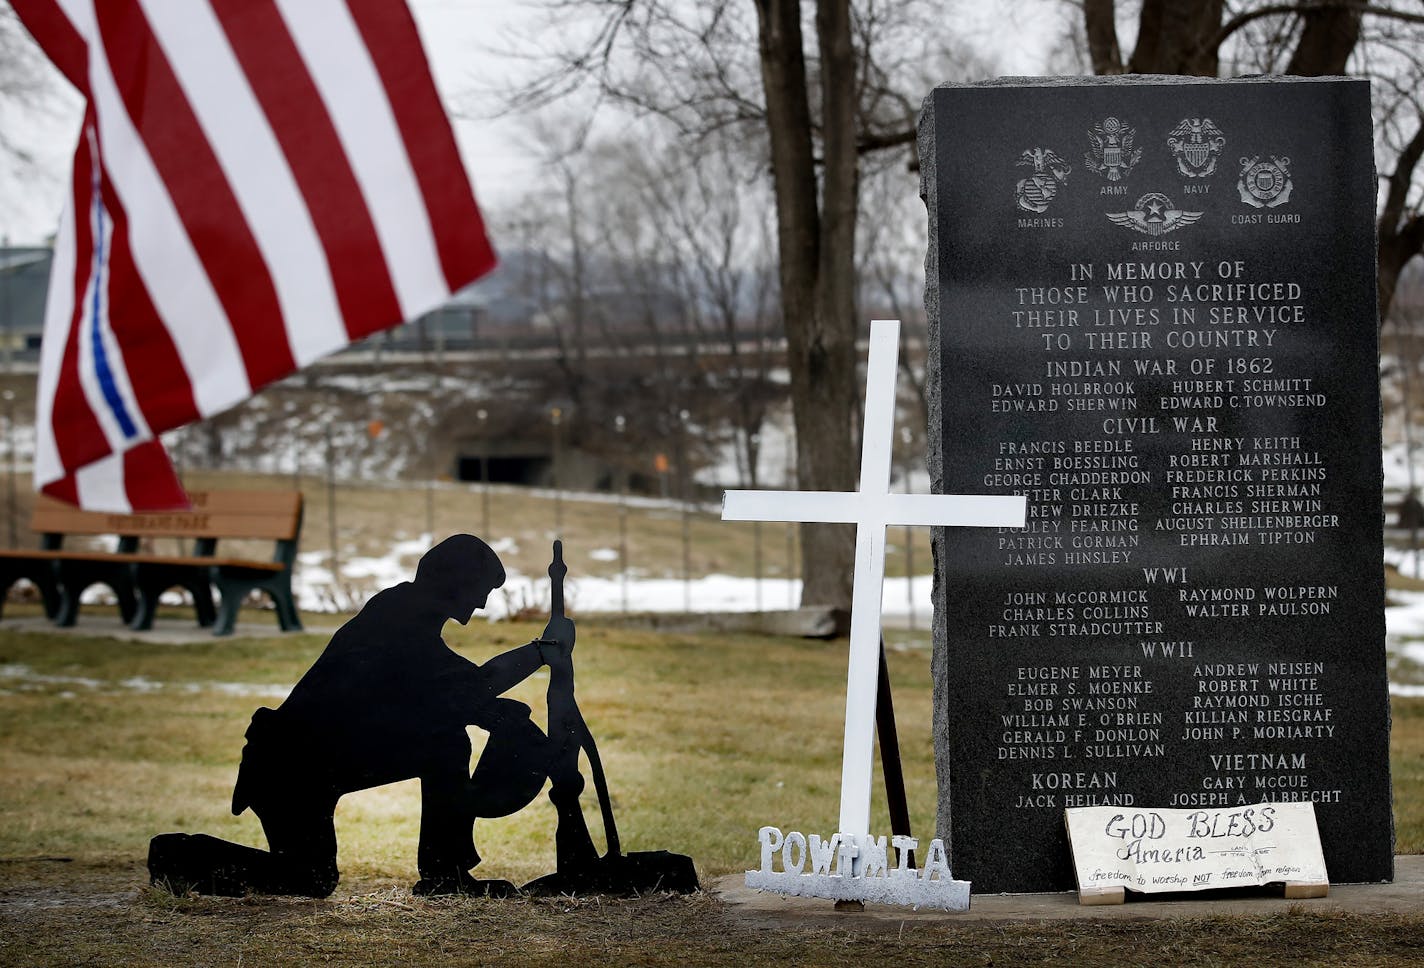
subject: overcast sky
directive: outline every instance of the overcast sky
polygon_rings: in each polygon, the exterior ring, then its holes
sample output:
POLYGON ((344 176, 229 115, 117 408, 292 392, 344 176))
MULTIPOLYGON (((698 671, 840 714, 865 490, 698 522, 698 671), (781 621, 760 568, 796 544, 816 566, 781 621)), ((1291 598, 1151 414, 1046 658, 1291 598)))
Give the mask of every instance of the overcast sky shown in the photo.
MULTIPOLYGON (((11 158, 0 159, 0 236, 13 244, 39 244, 52 234, 59 218, 82 106, 78 97, 56 73, 45 109, 36 113, 0 102, 0 125, 7 139, 34 154, 35 165, 17 166, 11 158)), ((425 42, 437 85, 448 103, 472 104, 471 92, 495 86, 529 67, 516 59, 498 56, 495 51, 517 49, 520 29, 529 29, 531 4, 514 0, 412 0, 411 4, 425 42)), ((946 3, 946 21, 967 47, 992 54, 1005 74, 1040 74, 1067 5, 1050 0, 954 0, 946 3)), ((479 200, 488 209, 513 199, 535 174, 517 147, 522 132, 518 120, 471 116, 480 112, 467 111, 453 121, 479 200)), ((484 114, 494 115, 495 104, 484 114)))

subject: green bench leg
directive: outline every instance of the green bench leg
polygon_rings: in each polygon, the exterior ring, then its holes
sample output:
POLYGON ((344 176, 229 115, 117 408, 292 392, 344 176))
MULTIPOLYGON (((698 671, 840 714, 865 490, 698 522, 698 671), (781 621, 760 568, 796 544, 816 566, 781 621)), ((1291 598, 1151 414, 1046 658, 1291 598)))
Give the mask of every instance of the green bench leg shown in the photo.
POLYGON ((133 620, 129 626, 135 630, 144 631, 151 630, 161 594, 170 587, 181 587, 188 591, 193 598, 197 622, 201 628, 211 627, 216 619, 216 610, 212 600, 212 592, 206 572, 195 576, 188 568, 178 572, 141 568, 136 583, 137 603, 133 620))
POLYGON ((126 625, 133 622, 137 609, 134 585, 131 569, 127 565, 98 562, 60 561, 57 569, 60 601, 52 622, 59 627, 71 627, 76 623, 82 592, 93 584, 106 584, 114 593, 118 603, 121 619, 126 625))
POLYGON ((231 635, 234 630, 240 608, 248 593, 255 589, 265 591, 273 600, 280 628, 284 631, 301 631, 302 627, 291 591, 290 574, 285 572, 266 576, 259 580, 226 574, 219 570, 212 580, 221 597, 213 634, 217 636, 231 635))
POLYGON ((0 611, 2 616, 4 602, 10 590, 17 581, 23 578, 32 582, 40 593, 46 617, 52 620, 61 608, 61 593, 55 573, 54 563, 50 561, 29 562, 17 561, 0 566, 0 611))

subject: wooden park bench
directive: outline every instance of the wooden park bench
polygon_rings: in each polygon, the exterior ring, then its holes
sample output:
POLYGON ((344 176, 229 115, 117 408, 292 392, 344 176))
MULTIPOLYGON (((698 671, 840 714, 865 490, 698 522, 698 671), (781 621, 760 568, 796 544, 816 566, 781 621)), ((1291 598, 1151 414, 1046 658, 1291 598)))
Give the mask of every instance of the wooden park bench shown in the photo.
POLYGON ((191 593, 200 626, 214 626, 215 636, 232 633, 238 612, 248 593, 258 588, 272 597, 281 629, 291 632, 302 629, 291 591, 291 577, 302 520, 302 495, 295 491, 191 491, 193 510, 142 514, 121 514, 82 510, 41 495, 37 497, 29 526, 41 536, 41 549, 0 551, 0 602, 14 581, 27 577, 39 588, 47 615, 59 626, 70 626, 76 622, 82 592, 91 585, 103 583, 115 591, 122 619, 135 630, 151 629, 160 594, 173 587, 182 587, 191 593), (219 539, 271 540, 276 543, 271 559, 217 555, 219 539), (165 554, 140 549, 143 540, 167 538, 192 539, 191 554, 165 554), (63 547, 67 536, 117 536, 116 550, 63 547), (219 593, 220 604, 214 609, 212 589, 219 593))

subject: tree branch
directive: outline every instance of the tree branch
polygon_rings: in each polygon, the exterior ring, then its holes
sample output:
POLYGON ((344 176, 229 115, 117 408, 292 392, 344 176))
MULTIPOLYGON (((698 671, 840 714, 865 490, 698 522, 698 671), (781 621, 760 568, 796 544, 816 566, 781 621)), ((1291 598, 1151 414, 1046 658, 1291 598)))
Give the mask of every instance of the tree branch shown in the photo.
POLYGON ((1394 231, 1403 217, 1408 192, 1413 180, 1415 170, 1424 154, 1424 117, 1422 117, 1419 129, 1400 153, 1395 170, 1388 179, 1388 189, 1385 202, 1379 220, 1381 233, 1394 231))
POLYGON ((1115 22, 1115 0, 1083 0, 1084 22, 1092 69, 1095 75, 1123 74, 1124 69, 1115 22))
POLYGON ((861 133, 856 142, 856 153, 862 155, 885 149, 915 143, 917 139, 917 131, 913 128, 872 133, 867 132, 861 133))
POLYGON ((1327 10, 1357 11, 1363 14, 1410 23, 1424 24, 1424 15, 1378 6, 1358 0, 1322 0, 1311 2, 1272 4, 1241 12, 1227 21, 1213 37, 1202 45, 1198 53, 1219 47, 1234 34, 1252 22, 1266 17, 1290 14, 1300 15, 1327 10))

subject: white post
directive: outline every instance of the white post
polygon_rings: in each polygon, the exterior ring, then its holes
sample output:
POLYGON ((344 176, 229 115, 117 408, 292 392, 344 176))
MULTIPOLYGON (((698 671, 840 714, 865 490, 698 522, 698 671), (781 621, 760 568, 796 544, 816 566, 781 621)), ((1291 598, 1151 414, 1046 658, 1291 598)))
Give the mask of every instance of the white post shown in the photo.
POLYGON ((872 322, 867 378, 860 489, 857 493, 779 491, 726 491, 722 519, 740 521, 855 523, 857 528, 848 670, 839 834, 857 837, 868 836, 886 531, 888 525, 975 526, 1021 528, 1025 523, 1025 497, 893 494, 889 491, 893 435, 899 321, 872 322))

